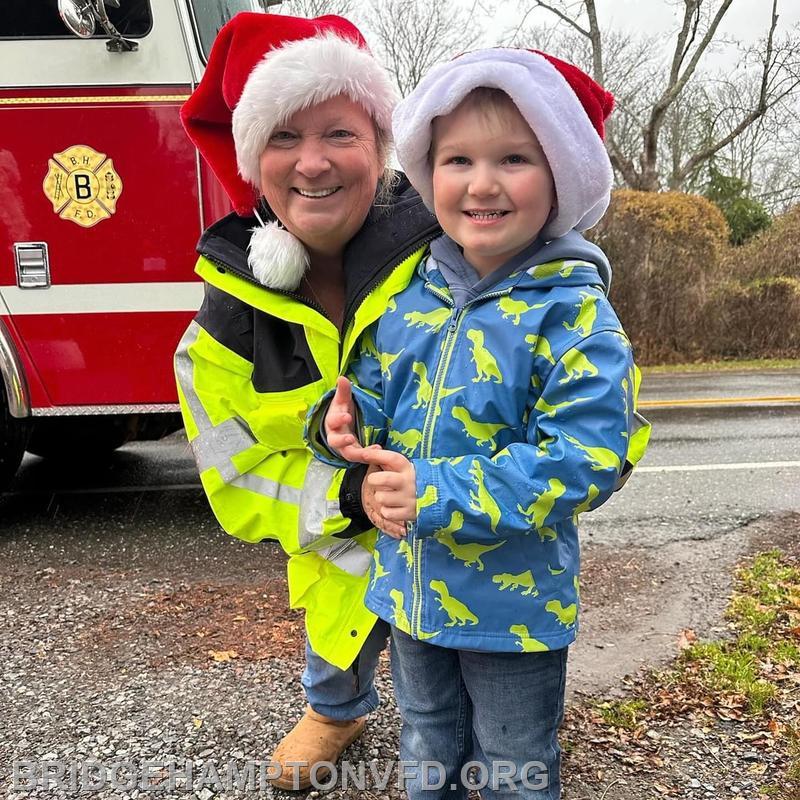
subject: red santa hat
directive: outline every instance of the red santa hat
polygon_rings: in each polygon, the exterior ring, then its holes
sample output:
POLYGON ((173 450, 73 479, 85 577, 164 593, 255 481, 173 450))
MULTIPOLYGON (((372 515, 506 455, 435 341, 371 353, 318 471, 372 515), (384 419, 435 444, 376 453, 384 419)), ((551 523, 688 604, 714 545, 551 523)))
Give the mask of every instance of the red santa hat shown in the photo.
POLYGON ((471 91, 479 87, 498 88, 507 93, 535 134, 547 158, 553 175, 558 206, 542 231, 542 236, 549 240, 563 235, 573 228, 582 231, 597 223, 608 206, 613 175, 611 165, 603 143, 604 123, 613 108, 613 96, 574 65, 538 51, 506 48, 490 48, 469 53, 433 68, 410 94, 396 106, 393 119, 394 140, 399 162, 428 207, 433 208, 432 172, 429 159, 433 118, 452 112, 471 91))
MULTIPOLYGON (((372 56, 360 31, 348 20, 332 15, 309 19, 272 14, 240 12, 221 29, 215 41, 202 80, 181 109, 181 118, 188 134, 225 189, 238 215, 251 216, 260 194, 259 160, 273 130, 296 112, 342 94, 360 104, 371 115, 380 131, 389 134, 396 94, 387 73, 372 56)), ((248 260, 258 280, 274 289, 296 289, 308 264, 308 256, 302 244, 276 222, 254 229, 248 260)))

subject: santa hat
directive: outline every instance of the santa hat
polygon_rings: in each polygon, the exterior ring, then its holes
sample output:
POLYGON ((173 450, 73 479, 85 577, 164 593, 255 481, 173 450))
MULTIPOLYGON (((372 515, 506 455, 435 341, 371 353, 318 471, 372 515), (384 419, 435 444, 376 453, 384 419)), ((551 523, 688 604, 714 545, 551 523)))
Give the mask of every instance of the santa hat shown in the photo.
MULTIPOLYGON (((386 71, 375 61, 358 29, 346 19, 332 15, 309 19, 272 14, 243 12, 236 15, 221 29, 215 41, 202 80, 181 109, 181 118, 188 134, 225 189, 238 215, 252 216, 260 194, 260 157, 274 129, 298 111, 343 94, 360 104, 371 115, 380 131, 389 134, 396 94, 386 71)), ((257 279, 271 288, 293 290, 298 286, 309 261, 303 244, 275 221, 254 229, 248 259, 257 279)))
POLYGON ((469 53, 433 68, 410 94, 396 106, 393 119, 393 132, 398 159, 409 179, 429 208, 433 208, 432 172, 429 160, 433 119, 453 111, 470 92, 479 87, 497 88, 507 93, 537 137, 551 168, 556 190, 557 208, 542 230, 542 236, 547 240, 559 237, 574 228, 583 231, 597 223, 608 206, 612 181, 612 169, 603 142, 605 120, 613 109, 613 96, 574 65, 538 51, 504 48, 492 48, 469 53))

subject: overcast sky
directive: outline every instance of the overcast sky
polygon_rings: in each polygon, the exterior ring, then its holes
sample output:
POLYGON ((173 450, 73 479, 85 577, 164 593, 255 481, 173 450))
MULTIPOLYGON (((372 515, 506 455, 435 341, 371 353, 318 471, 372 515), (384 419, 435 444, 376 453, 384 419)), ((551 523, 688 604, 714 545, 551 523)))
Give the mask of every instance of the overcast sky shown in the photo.
MULTIPOLYGON (((609 23, 613 28, 648 34, 675 32, 679 26, 683 4, 675 0, 597 0, 596 6, 600 25, 606 27, 609 23)), ((767 34, 773 0, 734 0, 719 29, 726 35, 750 43, 767 34)), ((792 26, 800 24, 800 0, 779 0, 779 31, 788 31, 792 26)), ((509 0, 503 4, 505 12, 494 22, 498 29, 503 29, 520 16, 519 9, 528 5, 520 0, 509 0)), ((709 65, 734 66, 739 58, 734 48, 727 48, 709 56, 709 65)), ((556 18, 546 10, 538 9, 529 16, 530 23, 550 26, 556 18)), ((472 5, 470 0, 459 0, 468 6, 472 5)))

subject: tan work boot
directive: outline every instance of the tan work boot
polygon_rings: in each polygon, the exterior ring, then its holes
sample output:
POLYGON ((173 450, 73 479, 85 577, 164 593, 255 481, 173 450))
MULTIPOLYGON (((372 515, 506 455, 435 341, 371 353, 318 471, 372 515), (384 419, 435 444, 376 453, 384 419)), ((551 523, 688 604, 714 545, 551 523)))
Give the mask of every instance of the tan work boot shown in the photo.
MULTIPOLYGON (((286 790, 303 790, 311 787, 311 768, 319 762, 328 762, 336 764, 345 748, 358 738, 365 728, 366 716, 360 717, 354 720, 338 721, 316 712, 308 705, 303 717, 278 745, 271 760, 282 772, 269 782, 275 787, 286 790), (298 765, 292 766, 291 762, 302 762, 298 765)), ((315 771, 315 777, 324 780, 329 774, 328 770, 320 768, 315 771)))

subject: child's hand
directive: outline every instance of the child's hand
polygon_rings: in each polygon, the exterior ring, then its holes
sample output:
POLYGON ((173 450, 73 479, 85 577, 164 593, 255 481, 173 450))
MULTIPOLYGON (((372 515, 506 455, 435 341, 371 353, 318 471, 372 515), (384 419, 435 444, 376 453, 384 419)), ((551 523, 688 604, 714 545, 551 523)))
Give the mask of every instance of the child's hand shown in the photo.
POLYGON ((380 472, 380 468, 374 465, 370 465, 367 471, 365 480, 363 481, 361 491, 361 501, 363 509, 372 523, 377 528, 391 537, 397 539, 401 539, 406 536, 406 532, 404 524, 387 520, 380 513, 378 504, 376 500, 376 489, 371 485, 367 479, 370 475, 375 473, 380 472))
POLYGON ((366 477, 367 484, 375 490, 374 497, 378 512, 385 520, 402 524, 415 520, 417 516, 416 505, 416 479, 414 465, 402 454, 376 447, 361 449, 360 461, 379 467, 381 471, 369 472, 366 477))
POLYGON ((357 439, 355 432, 355 407, 352 397, 351 384, 347 378, 340 376, 337 380, 335 393, 330 403, 324 422, 324 428, 328 446, 346 460, 353 461, 359 460, 358 455, 363 449, 357 439))

